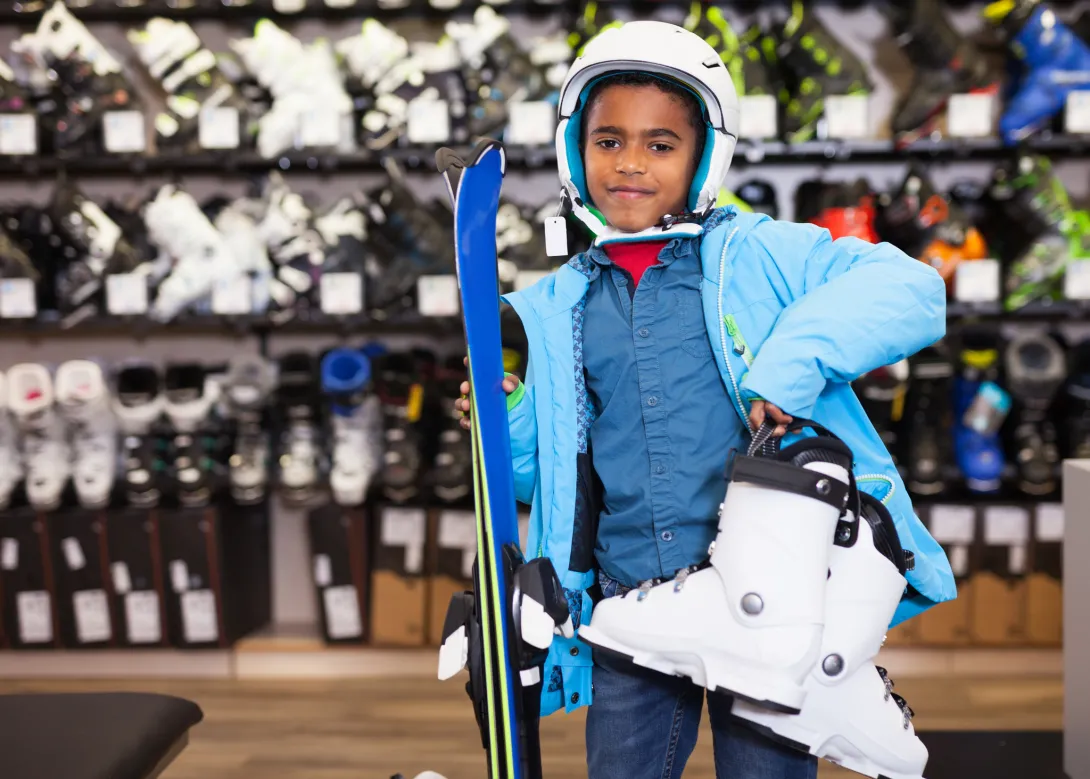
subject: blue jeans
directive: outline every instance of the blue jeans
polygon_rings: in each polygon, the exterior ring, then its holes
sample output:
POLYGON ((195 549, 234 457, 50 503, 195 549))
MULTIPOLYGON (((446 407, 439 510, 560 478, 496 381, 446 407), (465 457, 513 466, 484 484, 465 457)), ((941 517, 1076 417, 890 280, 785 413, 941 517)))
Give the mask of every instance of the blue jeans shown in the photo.
MULTIPOLYGON (((635 666, 624 660, 596 653, 593 680, 594 696, 587 713, 586 740, 589 779, 679 779, 696 744, 705 694, 713 733, 713 750, 717 779, 817 779, 817 758, 778 744, 729 719, 732 699, 721 692, 709 693, 686 678, 668 676, 635 666)), ((613 597, 624 590, 607 576, 600 577, 604 597, 613 597)))

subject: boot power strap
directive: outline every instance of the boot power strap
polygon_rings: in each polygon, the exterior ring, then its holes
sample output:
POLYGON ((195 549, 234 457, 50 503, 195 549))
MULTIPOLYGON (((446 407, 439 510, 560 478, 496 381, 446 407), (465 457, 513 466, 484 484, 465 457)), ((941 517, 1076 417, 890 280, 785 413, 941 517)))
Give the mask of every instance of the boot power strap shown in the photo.
POLYGON ((730 478, 731 482, 745 482, 775 490, 789 492, 823 502, 842 513, 848 505, 850 485, 817 471, 806 469, 793 465, 763 458, 744 457, 740 456, 734 459, 730 478))

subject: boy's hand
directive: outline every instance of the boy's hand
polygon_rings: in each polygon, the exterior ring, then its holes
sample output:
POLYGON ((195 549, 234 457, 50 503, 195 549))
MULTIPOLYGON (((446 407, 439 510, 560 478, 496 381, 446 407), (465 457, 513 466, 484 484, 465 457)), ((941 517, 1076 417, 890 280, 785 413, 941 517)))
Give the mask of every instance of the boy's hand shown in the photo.
MULTIPOLYGON (((460 385, 461 398, 455 401, 455 408, 464 415, 460 421, 461 426, 466 430, 470 430, 470 415, 471 405, 468 395, 470 391, 470 385, 467 380, 460 385)), ((519 387, 519 380, 515 377, 506 377, 502 383, 504 391, 508 394, 512 393, 519 387)), ((468 365, 468 357, 463 359, 463 364, 468 365)))
POLYGON ((754 400, 751 404, 749 419, 754 430, 756 430, 766 421, 766 417, 778 425, 773 432, 773 437, 782 437, 786 432, 786 425, 793 421, 792 417, 783 412, 780 408, 773 404, 763 400, 754 400))

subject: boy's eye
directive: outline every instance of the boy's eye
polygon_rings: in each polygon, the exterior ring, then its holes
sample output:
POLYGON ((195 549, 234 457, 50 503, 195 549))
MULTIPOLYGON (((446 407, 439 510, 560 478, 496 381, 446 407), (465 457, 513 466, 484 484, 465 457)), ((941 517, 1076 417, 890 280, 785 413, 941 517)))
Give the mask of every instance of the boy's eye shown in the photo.
POLYGON ((651 145, 652 150, 656 152, 666 152, 671 151, 673 147, 667 144, 663 143, 656 143, 651 145))
POLYGON ((596 142, 599 147, 607 149, 613 149, 619 147, 619 142, 614 139, 602 139, 596 142))

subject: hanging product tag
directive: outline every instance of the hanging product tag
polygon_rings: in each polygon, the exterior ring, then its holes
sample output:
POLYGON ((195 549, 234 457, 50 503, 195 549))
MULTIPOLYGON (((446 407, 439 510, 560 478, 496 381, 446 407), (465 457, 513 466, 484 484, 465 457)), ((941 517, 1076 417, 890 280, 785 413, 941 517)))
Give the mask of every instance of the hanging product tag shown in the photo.
POLYGON ((555 216, 544 219, 546 250, 548 256, 568 256, 567 233, 567 226, 564 218, 560 216, 555 216))

